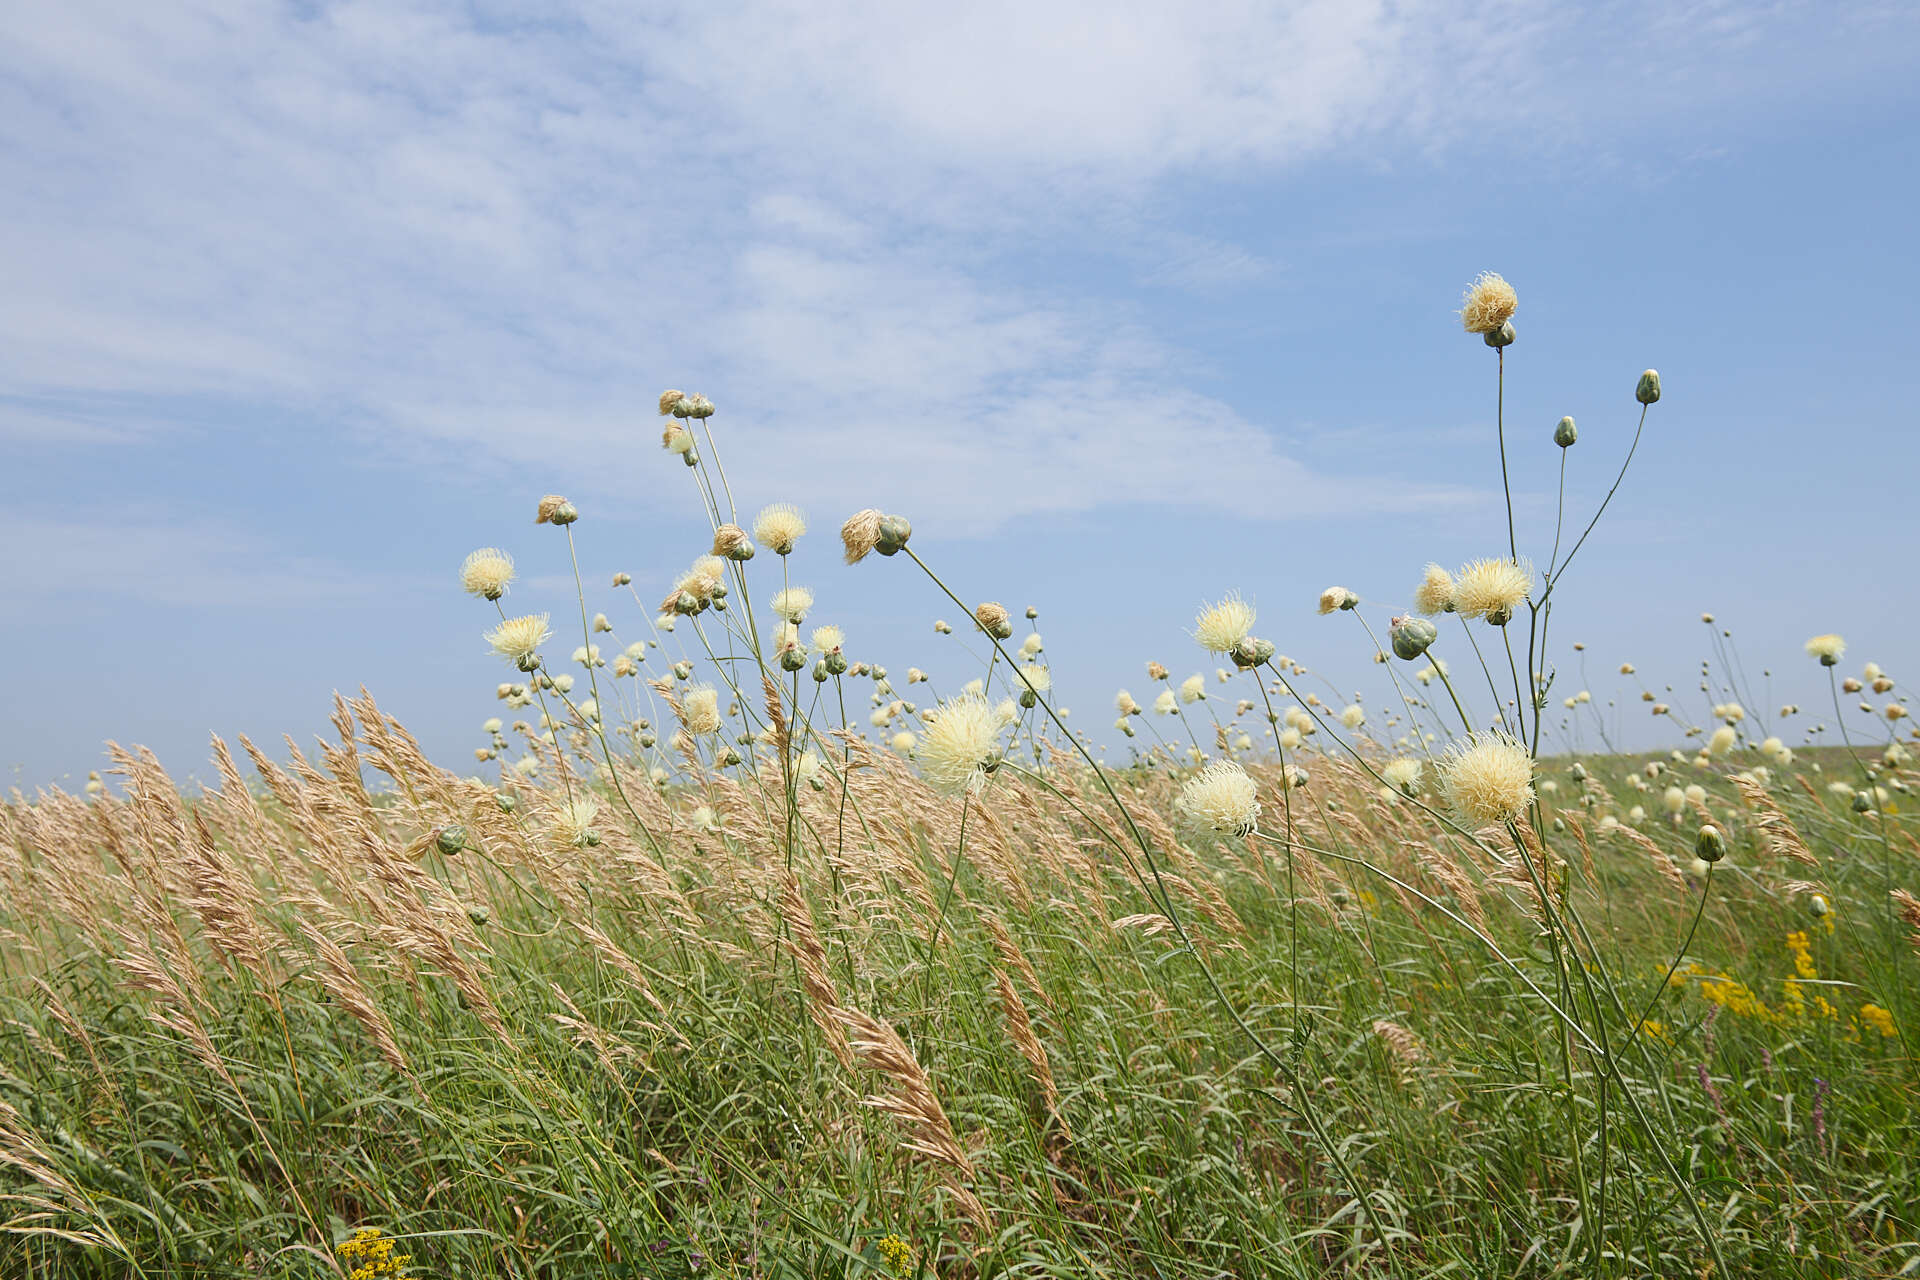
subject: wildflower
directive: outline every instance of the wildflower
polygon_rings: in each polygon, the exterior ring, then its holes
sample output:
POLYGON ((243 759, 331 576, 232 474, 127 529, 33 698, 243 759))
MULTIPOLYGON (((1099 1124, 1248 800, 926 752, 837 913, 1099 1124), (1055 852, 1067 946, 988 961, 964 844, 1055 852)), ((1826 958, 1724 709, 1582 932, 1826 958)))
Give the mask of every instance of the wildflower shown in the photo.
POLYGON ((1456 611, 1466 618, 1484 618, 1493 625, 1505 625, 1520 604, 1528 598, 1532 587, 1533 571, 1531 564, 1523 560, 1481 559, 1470 563, 1456 576, 1453 603, 1456 611))
POLYGON ((1465 292, 1459 314, 1466 332, 1483 334, 1497 331, 1510 319, 1517 309, 1517 295, 1513 287, 1498 274, 1487 272, 1480 275, 1465 292))
POLYGON ((1663 804, 1668 813, 1677 816, 1685 810, 1687 799, 1685 792, 1679 786, 1669 786, 1663 794, 1663 804))
POLYGON ((559 526, 569 525, 578 519, 578 512, 571 502, 562 496, 549 494, 542 497, 537 506, 536 523, 542 524, 549 523, 559 526))
POLYGON ((532 670, 538 660, 537 650, 552 634, 548 626, 549 614, 523 616, 504 620, 485 636, 494 652, 514 662, 523 670, 532 670))
POLYGON ((404 1276, 411 1255, 395 1253, 395 1241, 376 1228, 368 1227, 359 1230, 349 1239, 336 1246, 336 1251, 348 1266, 349 1280, 374 1280, 383 1276, 404 1276))
POLYGON ((496 548, 483 548, 473 552, 464 560, 460 572, 460 579, 463 590, 477 597, 496 602, 506 592, 514 576, 514 562, 509 554, 496 548))
POLYGON ((1184 784, 1178 802, 1182 809, 1214 830, 1244 836, 1252 832, 1261 811, 1256 785, 1239 764, 1224 760, 1209 766, 1184 784))
POLYGON ((892 1274, 896 1276, 906 1276, 912 1264, 913 1253, 911 1247, 897 1235, 890 1233, 879 1240, 874 1247, 892 1274))
POLYGON ((681 719, 688 732, 697 735, 709 735, 718 733, 721 727, 721 719, 718 707, 718 691, 712 687, 704 685, 692 685, 687 688, 682 698, 681 719))
POLYGON ((725 523, 716 527, 711 554, 735 561, 747 561, 754 555, 754 549, 746 531, 731 523, 725 523))
POLYGON ((559 843, 564 847, 584 847, 597 844, 600 840, 591 827, 599 812, 599 803, 591 797, 580 795, 563 802, 555 811, 552 820, 552 829, 559 843))
POLYGON ((844 546, 846 563, 855 564, 866 557, 880 542, 880 527, 885 514, 877 509, 863 509, 852 516, 843 524, 841 532, 844 546))
POLYGON ((1831 667, 1837 664, 1845 649, 1844 639, 1837 634, 1830 633, 1814 637, 1806 642, 1805 651, 1819 660, 1822 665, 1831 667))
POLYGON ((770 606, 775 614, 793 625, 804 620, 806 613, 812 608, 814 601, 811 591, 803 587, 792 587, 781 590, 773 596, 770 606))
POLYGON ((1859 1011, 1860 1020, 1885 1038, 1891 1038, 1897 1034, 1891 1013, 1883 1007, 1871 1003, 1862 1005, 1859 1011))
POLYGON ((1467 743, 1456 745, 1440 763, 1442 792, 1449 806, 1459 817, 1483 826, 1507 822, 1519 816, 1533 798, 1532 761, 1525 747, 1503 732, 1491 731, 1467 743))
POLYGON ((1015 668, 1016 675, 1024 688, 1038 694, 1047 693, 1051 688, 1051 673, 1047 666, 1036 664, 1024 664, 1015 668))
POLYGON ((1358 704, 1351 704, 1342 709, 1339 715, 1340 722, 1349 730, 1357 730, 1365 720, 1365 710, 1358 704))
POLYGON ((844 635, 840 627, 830 625, 822 625, 814 629, 809 639, 810 648, 823 654, 840 652, 844 643, 844 635))
POLYGON ((1360 602, 1360 598, 1356 594, 1344 587, 1335 586, 1327 588, 1319 595, 1318 611, 1322 616, 1338 610, 1353 610, 1360 602))
POLYGON ((1031 659, 1039 654, 1044 647, 1040 633, 1034 632, 1026 636, 1019 647, 1019 653, 1022 658, 1031 659))
POLYGON ((1390 642, 1395 654, 1403 660, 1412 661, 1425 653, 1438 636, 1438 631, 1434 624, 1422 618, 1401 616, 1396 616, 1390 620, 1390 642))
POLYGON ((806 533, 807 525, 803 513, 795 506, 785 503, 775 503, 764 508, 755 518, 752 531, 754 539, 770 551, 783 556, 791 553, 798 538, 806 533))
POLYGON ((1656 370, 1648 369, 1641 374, 1636 385, 1636 400, 1644 405, 1650 405, 1660 400, 1662 391, 1660 376, 1656 370))
POLYGON ((1220 601, 1204 608, 1197 617, 1193 636, 1207 652, 1226 654, 1231 652, 1240 641, 1247 637, 1256 618, 1255 609, 1236 593, 1230 593, 1220 601))
POLYGON ((1711 755, 1724 755, 1733 748, 1736 742, 1736 731, 1729 725, 1723 724, 1712 733, 1707 749, 1711 755))
POLYGON ((1724 837, 1718 828, 1711 824, 1705 824, 1699 829, 1695 847, 1697 856, 1710 863, 1719 862, 1724 858, 1726 850, 1724 837))
POLYGON ((1145 665, 1150 680, 1160 681, 1169 679, 1169 671, 1167 667, 1157 661, 1150 661, 1145 665))
POLYGON ((1455 585, 1452 575, 1436 563, 1429 563, 1420 584, 1416 587, 1414 595, 1414 606, 1417 612, 1430 616, 1453 611, 1455 585))
POLYGON ((1179 697, 1182 702, 1189 704, 1206 699, 1204 676, 1197 673, 1183 681, 1179 689, 1179 697))
POLYGON ((974 619, 978 629, 994 638, 1005 640, 1012 635, 1012 626, 1008 612, 1004 606, 997 602, 988 601, 979 605, 974 612, 974 619))
POLYGON ((662 432, 662 447, 669 452, 690 458, 695 445, 695 440, 691 432, 679 422, 674 422, 667 425, 662 432))
POLYGON ((921 772, 930 785, 943 792, 977 794, 983 789, 999 757, 999 733, 1004 724, 1003 713, 990 706, 979 693, 970 693, 944 703, 927 717, 920 752, 921 772))
POLYGON ((1115 701, 1116 709, 1122 717, 1142 714, 1142 708, 1128 691, 1123 689, 1117 693, 1115 701))
POLYGON ((1165 689, 1156 697, 1153 708, 1155 714, 1166 715, 1176 714, 1178 710, 1178 701, 1175 692, 1170 689, 1165 689))
POLYGON ((903 730, 894 734, 890 740, 890 744, 893 750, 902 755, 907 755, 911 753, 917 742, 916 735, 910 731, 903 730))
POLYGON ((1570 416, 1565 416, 1558 422, 1553 433, 1554 443, 1563 449, 1571 447, 1578 439, 1577 428, 1574 419, 1570 416))
POLYGON ((1381 771, 1382 775, 1390 785, 1409 796, 1415 795, 1422 772, 1421 761, 1409 758, 1398 758, 1387 763, 1381 771))

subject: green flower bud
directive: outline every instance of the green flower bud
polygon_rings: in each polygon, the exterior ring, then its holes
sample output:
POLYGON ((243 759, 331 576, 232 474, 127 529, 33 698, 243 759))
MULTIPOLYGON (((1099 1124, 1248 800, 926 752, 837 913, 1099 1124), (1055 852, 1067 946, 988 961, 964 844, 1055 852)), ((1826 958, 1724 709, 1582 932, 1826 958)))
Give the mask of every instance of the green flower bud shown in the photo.
POLYGON ((884 556, 891 556, 906 547, 912 531, 910 523, 903 515, 891 514, 883 517, 880 522, 878 539, 874 549, 884 556))
POLYGON ((1564 449, 1572 446, 1577 441, 1577 428, 1574 419, 1570 416, 1564 416, 1557 425, 1553 434, 1554 443, 1564 449))
POLYGON ((779 664, 784 671, 791 672, 797 672, 804 668, 806 664, 805 653, 797 647, 791 647, 782 650, 779 656, 779 664))
POLYGON ((657 740, 656 735, 649 731, 642 731, 638 737, 638 742, 643 749, 650 749, 656 745, 657 740))
POLYGON ((497 794, 495 800, 498 808, 504 813, 512 814, 517 806, 516 798, 508 794, 497 794))
POLYGON ((1407 616, 1394 618, 1390 624, 1390 640, 1395 654, 1403 660, 1411 661, 1421 656, 1438 637, 1437 627, 1431 622, 1421 617, 1407 616))
POLYGON ((1662 397, 1660 376, 1656 370, 1648 369, 1640 375, 1636 388, 1636 400, 1644 405, 1650 405, 1657 402, 1662 397))
POLYGON ((682 681, 689 680, 694 672, 691 662, 683 660, 674 664, 672 668, 673 676, 682 681))
POLYGON ((1809 901, 1809 911, 1816 918, 1825 917, 1831 910, 1828 900, 1822 895, 1813 894, 1809 901))
POLYGON ((1851 807, 1855 813, 1866 813, 1871 811, 1873 807, 1872 798, 1864 790, 1855 794, 1851 807))
POLYGON ((551 523, 558 526, 564 526, 576 522, 580 516, 576 507, 571 502, 563 501, 555 507, 549 518, 551 523))
POLYGON ((1716 826, 1710 824, 1701 826, 1697 837, 1695 850, 1698 857, 1709 863, 1715 863, 1724 858, 1726 851, 1724 836, 1716 826))
POLYGON ((1269 660, 1276 651, 1276 646, 1271 642, 1257 637, 1247 636, 1236 643, 1231 651, 1230 655, 1237 668, 1244 670, 1254 669, 1269 660))
POLYGON ((682 395, 670 408, 670 413, 676 418, 684 419, 693 416, 696 408, 693 398, 682 395))
POLYGON ((477 926, 484 926, 490 920, 490 911, 486 906, 477 904, 467 908, 467 914, 471 923, 477 926))
POLYGON ((1483 335, 1483 340, 1488 347, 1499 349, 1510 345, 1515 341, 1516 335, 1514 327, 1511 321, 1505 321, 1498 329, 1488 330, 1483 335))
POLYGON ((812 670, 812 677, 816 683, 825 683, 830 676, 830 672, 825 657, 816 661, 812 670))
POLYGON ((697 450, 689 448, 682 456, 685 465, 690 468, 697 467, 700 460, 697 450))
POLYGON ((456 824, 440 828, 435 834, 435 845, 442 854, 451 856, 457 854, 465 848, 467 835, 464 827, 456 824))
POLYGON ((843 675, 849 670, 849 664, 843 653, 835 651, 825 655, 822 660, 826 672, 831 675, 843 675))
POLYGON ((742 759, 738 751, 731 747, 727 747, 721 754, 718 761, 720 767, 732 767, 740 764, 742 759))
POLYGON ((1028 606, 1025 610, 1025 617, 1029 620, 1037 619, 1037 608, 1033 606, 1028 606))

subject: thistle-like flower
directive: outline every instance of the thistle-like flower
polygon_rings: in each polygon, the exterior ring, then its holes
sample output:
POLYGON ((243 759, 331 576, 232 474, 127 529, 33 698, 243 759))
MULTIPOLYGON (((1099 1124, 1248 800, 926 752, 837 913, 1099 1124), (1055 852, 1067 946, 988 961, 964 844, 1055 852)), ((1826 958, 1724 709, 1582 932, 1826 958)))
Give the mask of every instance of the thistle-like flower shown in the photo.
POLYGON ((1208 653, 1229 654, 1241 640, 1247 637, 1256 618, 1255 608, 1235 592, 1204 608, 1197 617, 1193 637, 1208 653))
POLYGON ((1845 641, 1840 635, 1830 633, 1814 637, 1806 642, 1805 649, 1808 654, 1815 657, 1825 666, 1835 666, 1845 652, 1845 641))
POLYGON ((1533 580, 1533 568, 1529 562, 1500 559, 1481 559, 1469 563, 1455 576, 1453 599, 1454 609, 1465 618, 1484 618, 1493 625, 1504 625, 1530 594, 1533 580))
POLYGON ((472 595, 495 602, 506 593, 514 575, 514 562, 509 554, 496 548, 482 548, 471 553, 463 562, 460 572, 460 579, 463 590, 472 595))
POLYGON ((542 497, 537 505, 536 524, 550 523, 559 526, 571 524, 578 518, 577 510, 570 501, 559 495, 548 494, 542 497))
POLYGON ((1254 830, 1261 811, 1255 782, 1237 762, 1221 761, 1207 767, 1183 785, 1178 802, 1181 809, 1213 830, 1245 837, 1254 830))
POLYGON ((552 633, 548 625, 550 614, 523 616, 504 620, 485 635, 493 651, 524 669, 530 669, 537 658, 539 646, 551 637, 552 633))
POLYGON ((1409 758, 1398 758, 1388 762, 1381 770, 1382 775, 1391 786, 1408 796, 1415 796, 1422 771, 1421 761, 1409 758))
POLYGON ((776 593, 770 602, 770 606, 775 614, 795 626, 802 621, 815 602, 811 591, 804 587, 788 587, 776 593))
POLYGON ((1517 295, 1513 287, 1498 274, 1487 272, 1479 276, 1465 292, 1459 314, 1465 330, 1470 333, 1485 333, 1498 331, 1517 311, 1517 295))
POLYGON ((1005 724, 1002 713, 977 693, 970 693, 942 704, 928 715, 918 753, 922 776, 935 789, 950 794, 978 794, 986 784, 991 769, 997 766, 1000 755, 999 733, 1005 724))
POLYGON ((1464 821, 1480 826, 1497 825, 1521 816, 1533 798, 1532 761, 1526 748, 1504 732, 1490 730, 1467 742, 1455 745, 1440 762, 1441 791, 1449 807, 1464 821))
POLYGON ((681 713, 682 723, 689 733, 698 736, 718 734, 722 723, 718 705, 718 691, 711 686, 693 685, 687 688, 682 696, 681 713))
POLYGON ((1338 610, 1350 610, 1356 608, 1360 601, 1360 597, 1346 588, 1338 586, 1326 588, 1319 596, 1318 611, 1323 616, 1338 610))
POLYGON ((874 550, 880 541, 881 524, 886 514, 878 509, 863 509, 852 516, 842 525, 841 534, 845 551, 845 561, 849 564, 856 564, 874 550))
POLYGON ((1428 563, 1423 579, 1414 592, 1414 609, 1423 615, 1432 616, 1454 610, 1454 579, 1444 568, 1435 563, 1428 563))
POLYGON ((791 553, 799 537, 808 532, 804 514, 795 506, 785 503, 776 503, 766 507, 756 516, 753 526, 753 536, 764 548, 783 556, 791 553))
POLYGON ((1342 709, 1338 716, 1341 724, 1349 730, 1356 730, 1364 723, 1365 717, 1364 708, 1358 704, 1350 704, 1342 709))
POLYGON ((1189 704, 1205 699, 1205 678, 1197 672, 1182 682, 1179 689, 1179 695, 1181 702, 1189 704))

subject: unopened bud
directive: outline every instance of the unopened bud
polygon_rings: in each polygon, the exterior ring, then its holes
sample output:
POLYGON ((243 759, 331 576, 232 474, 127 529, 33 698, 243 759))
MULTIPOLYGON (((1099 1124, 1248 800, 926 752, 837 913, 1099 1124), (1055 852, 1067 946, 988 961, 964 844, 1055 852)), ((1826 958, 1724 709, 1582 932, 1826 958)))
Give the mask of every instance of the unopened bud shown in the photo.
POLYGON ((1640 375, 1635 391, 1636 400, 1644 405, 1650 405, 1657 402, 1661 397, 1661 386, 1660 375, 1656 370, 1648 369, 1640 375))
POLYGON ((1393 618, 1390 623, 1390 641, 1395 654, 1403 660, 1413 661, 1425 653, 1438 636, 1437 626, 1423 618, 1411 616, 1393 618))
POLYGON ((1715 863, 1724 858, 1726 850, 1725 839, 1718 827, 1708 824, 1701 827, 1697 836, 1695 850, 1698 857, 1709 863, 1715 863))
POLYGON ((1505 321, 1496 329, 1491 329, 1484 332, 1483 339, 1487 347, 1499 349, 1510 345, 1515 341, 1516 333, 1512 321, 1505 321))
POLYGON ((1577 429, 1574 418, 1570 416, 1564 416, 1557 425, 1553 434, 1554 443, 1564 449, 1572 446, 1577 441, 1577 429))

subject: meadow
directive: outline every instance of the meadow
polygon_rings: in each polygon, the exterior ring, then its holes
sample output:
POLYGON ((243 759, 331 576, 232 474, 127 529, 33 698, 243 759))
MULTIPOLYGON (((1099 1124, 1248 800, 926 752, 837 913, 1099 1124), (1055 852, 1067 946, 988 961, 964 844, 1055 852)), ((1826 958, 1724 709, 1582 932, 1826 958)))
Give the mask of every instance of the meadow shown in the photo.
MULTIPOLYGON (((529 504, 543 566, 572 566, 577 593, 547 613, 515 613, 513 557, 485 547, 458 569, 503 672, 472 762, 438 763, 366 692, 340 698, 317 746, 213 742, 214 787, 182 789, 149 752, 115 746, 106 777, 0 805, 0 1273, 7 1276, 1170 1277, 1888 1276, 1920 1272, 1919 873, 1907 704, 1893 676, 1823 634, 1793 659, 1823 667, 1831 708, 1762 705, 1730 636, 1706 619, 1717 660, 1697 675, 1617 670, 1612 696, 1561 687, 1550 636, 1555 592, 1613 501, 1627 501, 1637 431, 1599 511, 1561 514, 1530 562, 1507 504, 1507 547, 1455 571, 1409 564, 1406 583, 1327 588, 1318 607, 1393 678, 1398 704, 1364 707, 1280 652, 1238 595, 1204 605, 1189 629, 1209 671, 1181 681, 1148 654, 1100 750, 1059 715, 1039 610, 964 598, 905 515, 861 510, 823 535, 793 506, 735 505, 711 401, 673 389, 659 399, 665 480, 694 486, 708 515, 693 564, 658 602, 578 574, 593 514, 554 494, 529 504), (799 580, 828 554, 897 577, 902 606, 927 613, 931 669, 976 655, 964 685, 873 665, 799 580), (1670 727, 1670 749, 1615 753, 1607 702, 1670 727), (1411 587, 1408 611, 1387 616, 1366 601, 1411 587)), ((1470 286, 1460 317, 1498 405, 1518 298, 1493 275, 1470 286)), ((1498 417, 1487 444, 1505 483, 1509 448, 1558 448, 1563 467, 1588 461, 1573 420, 1521 439, 1498 417)), ((1661 380, 1624 377, 1621 407, 1651 431, 1661 380)))

